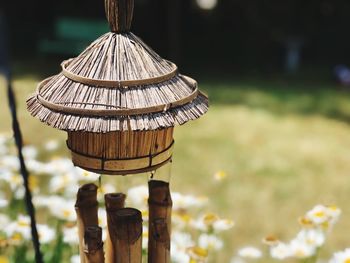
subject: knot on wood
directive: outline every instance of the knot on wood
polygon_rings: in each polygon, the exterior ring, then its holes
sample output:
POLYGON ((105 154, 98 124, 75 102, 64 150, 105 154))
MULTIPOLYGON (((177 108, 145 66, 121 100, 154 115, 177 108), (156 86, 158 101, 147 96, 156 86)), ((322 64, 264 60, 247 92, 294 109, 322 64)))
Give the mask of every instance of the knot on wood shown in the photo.
POLYGON ((170 249, 170 234, 168 230, 169 227, 166 221, 166 219, 162 218, 156 218, 151 222, 152 224, 153 232, 152 230, 154 240, 161 243, 165 243, 164 244, 167 249, 170 249))

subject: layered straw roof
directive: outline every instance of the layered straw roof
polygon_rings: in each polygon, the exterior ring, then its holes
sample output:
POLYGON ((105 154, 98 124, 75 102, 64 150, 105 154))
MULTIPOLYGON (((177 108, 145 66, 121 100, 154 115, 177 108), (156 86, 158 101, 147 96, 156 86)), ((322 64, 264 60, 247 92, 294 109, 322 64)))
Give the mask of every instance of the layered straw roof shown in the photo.
POLYGON ((27 106, 30 113, 49 125, 62 130, 73 131, 102 132, 136 130, 153 130, 180 125, 198 118, 208 110, 208 98, 198 90, 197 84, 194 80, 179 73, 176 65, 160 57, 139 38, 129 31, 131 23, 133 0, 106 0, 106 11, 112 31, 102 36, 93 43, 77 57, 63 62, 62 67, 62 72, 41 82, 38 87, 37 92, 27 100, 27 106))

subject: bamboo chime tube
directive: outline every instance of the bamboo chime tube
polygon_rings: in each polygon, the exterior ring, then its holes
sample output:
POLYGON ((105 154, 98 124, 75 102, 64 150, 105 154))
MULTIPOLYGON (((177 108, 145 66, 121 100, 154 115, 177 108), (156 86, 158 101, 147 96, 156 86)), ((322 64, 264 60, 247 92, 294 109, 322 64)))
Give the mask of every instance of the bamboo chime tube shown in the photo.
POLYGON ((140 211, 132 208, 124 208, 117 211, 111 215, 109 228, 109 232, 111 236, 111 240, 114 241, 113 243, 116 257, 114 263, 142 263, 142 216, 140 211))
POLYGON ((85 229, 90 226, 98 226, 98 213, 97 190, 97 186, 93 184, 87 184, 82 186, 79 190, 77 194, 77 198, 75 208, 77 216, 77 220, 79 240, 79 246, 81 258, 81 263, 87 263, 86 258, 82 255, 84 255, 84 237, 85 229))
POLYGON ((125 204, 126 195, 121 193, 116 193, 118 194, 106 194, 105 197, 105 202, 107 214, 107 222, 108 228, 106 242, 105 246, 106 250, 106 263, 112 263, 116 262, 116 257, 113 243, 114 244, 115 240, 112 241, 111 236, 109 230, 109 228, 112 224, 112 218, 114 213, 120 209, 124 208, 125 204))
POLYGON ((85 229, 84 239, 85 245, 84 253, 85 251, 85 258, 87 263, 104 263, 104 253, 103 249, 102 232, 102 228, 101 228, 97 226, 90 226, 85 229))
POLYGON ((171 219, 172 201, 169 187, 169 183, 161 181, 153 180, 149 182, 149 230, 148 253, 148 263, 170 263, 170 247, 171 223, 171 219))

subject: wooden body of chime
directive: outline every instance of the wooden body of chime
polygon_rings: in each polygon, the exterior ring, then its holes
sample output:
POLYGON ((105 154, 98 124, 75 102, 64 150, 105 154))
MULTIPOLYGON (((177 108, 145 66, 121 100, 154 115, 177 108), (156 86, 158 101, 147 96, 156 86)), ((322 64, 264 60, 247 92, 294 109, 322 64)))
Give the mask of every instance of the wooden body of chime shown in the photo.
POLYGON ((173 140, 173 127, 164 129, 145 131, 120 131, 104 133, 76 132, 68 132, 68 137, 67 144, 72 154, 72 158, 74 165, 90 171, 103 174, 120 175, 143 173, 155 170, 171 160, 174 141, 173 140))

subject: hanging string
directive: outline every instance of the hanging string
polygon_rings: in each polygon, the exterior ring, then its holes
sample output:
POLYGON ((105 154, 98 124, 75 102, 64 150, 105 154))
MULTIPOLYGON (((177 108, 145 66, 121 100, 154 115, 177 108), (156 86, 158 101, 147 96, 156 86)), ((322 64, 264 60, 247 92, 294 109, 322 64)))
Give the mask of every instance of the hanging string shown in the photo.
POLYGON ((6 13, 0 14, 0 75, 2 72, 5 77, 7 84, 7 89, 8 101, 11 115, 12 119, 12 125, 15 141, 17 148, 18 152, 18 156, 20 163, 20 171, 23 178, 23 182, 25 190, 25 202, 26 208, 31 220, 31 228, 32 240, 35 252, 35 263, 44 263, 43 258, 40 250, 40 246, 38 233, 36 225, 35 214, 35 209, 32 202, 32 197, 31 192, 29 188, 29 174, 26 168, 22 152, 22 148, 23 144, 22 140, 22 136, 17 116, 15 95, 12 87, 10 66, 9 51, 9 46, 7 42, 8 38, 8 29, 6 21, 6 13))
POLYGON ((20 163, 20 171, 23 178, 23 182, 25 190, 25 200, 26 208, 31 220, 31 228, 32 240, 35 252, 35 257, 36 263, 43 263, 42 255, 40 249, 40 245, 38 233, 36 225, 35 213, 35 209, 32 200, 32 195, 29 186, 29 174, 25 164, 22 152, 23 145, 22 136, 19 124, 17 117, 15 95, 11 83, 10 73, 6 75, 7 84, 7 88, 9 105, 12 118, 12 126, 15 140, 18 152, 18 156, 20 163))

